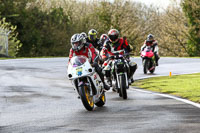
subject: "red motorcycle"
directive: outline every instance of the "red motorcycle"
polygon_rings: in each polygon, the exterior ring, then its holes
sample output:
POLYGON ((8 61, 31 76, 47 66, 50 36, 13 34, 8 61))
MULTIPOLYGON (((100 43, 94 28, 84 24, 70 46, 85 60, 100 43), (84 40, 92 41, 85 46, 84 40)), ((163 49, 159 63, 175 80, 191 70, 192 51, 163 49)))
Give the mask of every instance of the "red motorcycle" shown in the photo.
POLYGON ((150 46, 146 46, 142 52, 141 51, 141 55, 143 66, 143 70, 144 74, 147 74, 148 70, 150 73, 154 73, 156 65, 155 60, 154 52, 153 52, 151 47, 150 46))

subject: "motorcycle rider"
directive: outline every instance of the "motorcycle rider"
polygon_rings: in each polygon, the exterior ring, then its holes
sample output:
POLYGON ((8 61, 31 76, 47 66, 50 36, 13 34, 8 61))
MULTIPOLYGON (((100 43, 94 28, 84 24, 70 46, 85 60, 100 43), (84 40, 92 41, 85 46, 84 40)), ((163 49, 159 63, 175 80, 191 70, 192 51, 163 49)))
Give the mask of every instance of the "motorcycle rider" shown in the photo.
MULTIPOLYGON (((108 33, 108 36, 109 40, 105 42, 101 53, 102 53, 102 58, 105 60, 107 59, 106 53, 107 54, 111 55, 109 56, 115 55, 112 52, 118 51, 123 49, 125 52, 126 53, 119 53, 122 54, 129 54, 131 51, 130 45, 128 43, 126 39, 126 37, 120 38, 119 37, 119 31, 115 29, 111 29, 108 33)), ((137 64, 133 62, 130 61, 129 57, 127 58, 129 65, 130 69, 130 73, 128 75, 129 80, 129 84, 133 83, 134 82, 133 77, 133 75, 137 68, 137 64)), ((105 61, 103 67, 104 67, 105 74, 107 78, 110 83, 111 87, 112 86, 111 81, 111 70, 108 64, 109 64, 109 60, 105 61)))
POLYGON ((158 44, 157 40, 155 40, 153 35, 151 34, 150 33, 147 37, 147 41, 146 39, 145 41, 142 47, 141 46, 141 51, 143 51, 146 46, 151 46, 152 50, 154 53, 156 64, 157 67, 158 65, 158 61, 160 57, 159 56, 158 52, 159 48, 158 49, 158 44))
POLYGON ((99 40, 99 38, 97 38, 97 31, 95 29, 91 29, 90 31, 89 29, 88 36, 86 39, 87 42, 92 44, 94 47, 96 49, 100 52, 102 48, 102 46, 98 44, 99 40))
POLYGON ((95 67, 95 71, 97 72, 101 79, 103 83, 105 89, 108 90, 111 88, 109 86, 105 84, 104 77, 104 76, 101 69, 98 65, 96 61, 97 53, 96 53, 94 48, 92 44, 85 42, 84 41, 84 36, 81 34, 74 34, 71 38, 71 42, 72 48, 70 49, 69 58, 69 62, 71 58, 78 55, 83 55, 87 57, 88 59, 89 57, 90 62, 93 67, 95 67))
MULTIPOLYGON (((103 47, 103 45, 108 40, 108 37, 107 34, 103 34, 101 35, 98 44, 99 46, 103 47)), ((102 57, 104 54, 102 53, 102 50, 100 51, 100 53, 99 53, 99 58, 100 60, 99 60, 99 64, 102 65, 105 60, 105 58, 104 59, 102 57)), ((109 56, 108 53, 106 55, 108 57, 109 56)), ((101 49, 102 49, 102 48, 101 49)))
MULTIPOLYGON (((102 34, 100 37, 99 44, 103 46, 105 42, 109 40, 108 36, 106 35, 108 34, 102 34)), ((104 53, 103 50, 101 50, 100 55, 103 62, 108 59, 109 55, 108 53, 104 53), (102 58, 103 57, 105 58, 102 58)))
POLYGON ((86 39, 87 38, 87 34, 84 32, 82 32, 81 35, 86 39))
POLYGON ((100 35, 99 44, 103 46, 103 45, 105 42, 106 41, 110 39, 108 38, 107 34, 103 34, 101 36, 100 35))
POLYGON ((83 43, 86 43, 87 41, 86 42, 87 34, 84 32, 81 33, 81 34, 83 37, 84 38, 83 43))

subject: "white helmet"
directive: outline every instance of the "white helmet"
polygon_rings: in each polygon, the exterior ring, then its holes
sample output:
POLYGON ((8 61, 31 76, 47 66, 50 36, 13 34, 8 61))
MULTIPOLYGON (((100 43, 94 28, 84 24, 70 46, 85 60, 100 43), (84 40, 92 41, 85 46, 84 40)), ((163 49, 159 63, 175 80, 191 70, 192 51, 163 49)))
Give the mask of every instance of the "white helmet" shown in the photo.
POLYGON ((84 37, 80 34, 75 34, 71 37, 71 41, 72 49, 76 51, 77 51, 81 50, 84 45, 84 37))
POLYGON ((83 40, 84 38, 83 43, 86 43, 87 34, 84 32, 83 32, 80 34, 84 37, 83 40))

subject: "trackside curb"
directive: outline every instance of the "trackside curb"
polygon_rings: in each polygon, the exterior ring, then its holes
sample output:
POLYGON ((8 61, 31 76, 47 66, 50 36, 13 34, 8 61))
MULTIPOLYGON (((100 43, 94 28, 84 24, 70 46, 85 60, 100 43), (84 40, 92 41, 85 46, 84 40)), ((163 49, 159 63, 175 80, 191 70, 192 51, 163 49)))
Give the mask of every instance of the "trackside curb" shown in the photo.
POLYGON ((198 108, 200 108, 200 104, 190 101, 186 99, 181 98, 167 94, 163 94, 161 93, 155 92, 144 90, 139 89, 132 87, 131 88, 132 90, 140 92, 152 94, 160 96, 169 98, 173 99, 186 103, 194 106, 198 108))

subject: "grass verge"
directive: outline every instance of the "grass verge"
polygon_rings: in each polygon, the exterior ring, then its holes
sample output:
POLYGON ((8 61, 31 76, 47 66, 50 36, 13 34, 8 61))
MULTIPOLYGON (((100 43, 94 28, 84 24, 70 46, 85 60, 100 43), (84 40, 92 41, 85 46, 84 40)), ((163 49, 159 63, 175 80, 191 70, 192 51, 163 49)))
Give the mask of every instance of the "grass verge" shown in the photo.
POLYGON ((177 75, 176 75, 169 77, 166 76, 162 77, 158 77, 146 79, 136 81, 133 85, 134 86, 145 89, 150 90, 156 92, 165 93, 173 95, 187 99, 194 102, 200 103, 200 73, 196 73, 198 74, 177 75))

